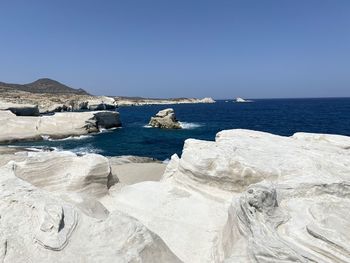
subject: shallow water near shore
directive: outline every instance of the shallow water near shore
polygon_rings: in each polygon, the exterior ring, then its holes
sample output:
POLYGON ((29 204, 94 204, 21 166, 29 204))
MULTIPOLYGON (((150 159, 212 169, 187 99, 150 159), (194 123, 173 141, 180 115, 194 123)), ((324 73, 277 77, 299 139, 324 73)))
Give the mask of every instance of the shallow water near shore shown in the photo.
POLYGON ((214 140, 217 132, 226 129, 242 128, 268 132, 280 135, 291 135, 296 132, 306 132, 340 134, 350 136, 350 98, 331 98, 327 99, 272 99, 256 100, 251 103, 238 103, 219 101, 213 104, 152 105, 129 107, 122 107, 117 110, 121 113, 122 128, 109 131, 103 131, 99 134, 77 137, 72 137, 61 140, 47 140, 32 142, 21 142, 11 145, 42 147, 54 147, 60 150, 69 150, 79 153, 92 152, 110 156, 123 155, 135 155, 152 157, 162 160, 169 158, 173 153, 181 154, 184 141, 189 138, 209 140, 214 140), (166 130, 147 128, 148 120, 160 110, 171 106, 175 111, 177 118, 182 122, 185 129, 179 130, 166 130))

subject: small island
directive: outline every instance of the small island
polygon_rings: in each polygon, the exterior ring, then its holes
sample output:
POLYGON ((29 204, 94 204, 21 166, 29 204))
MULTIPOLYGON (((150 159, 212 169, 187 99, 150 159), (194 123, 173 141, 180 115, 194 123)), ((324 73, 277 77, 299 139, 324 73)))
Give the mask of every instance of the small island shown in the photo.
POLYGON ((149 123, 150 126, 155 128, 170 129, 180 129, 182 128, 180 123, 176 118, 174 110, 172 108, 168 108, 160 111, 153 117, 151 117, 151 119, 149 123))

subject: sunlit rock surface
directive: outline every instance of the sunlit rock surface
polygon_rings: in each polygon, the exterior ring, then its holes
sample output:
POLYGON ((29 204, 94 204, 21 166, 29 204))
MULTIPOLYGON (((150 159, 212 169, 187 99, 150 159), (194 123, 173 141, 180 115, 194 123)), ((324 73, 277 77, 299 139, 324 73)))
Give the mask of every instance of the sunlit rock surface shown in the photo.
POLYGON ((161 182, 149 182, 128 186, 112 193, 113 199, 104 201, 107 207, 114 206, 138 219, 161 237, 178 257, 185 262, 346 262, 350 262, 350 252, 348 244, 350 236, 348 216, 350 197, 350 138, 343 136, 298 133, 291 137, 285 137, 259 132, 244 130, 232 130, 218 133, 215 142, 192 140, 186 140, 182 157, 173 156, 168 166, 161 182))
MULTIPOLYGON (((229 130, 218 133, 214 142, 189 139, 185 143, 181 159, 175 154, 171 159, 160 181, 145 181, 129 185, 121 184, 118 179, 118 169, 112 177, 109 160, 99 155, 77 156, 71 153, 16 153, 12 161, 8 152, 0 168, 0 258, 5 262, 24 262, 27 257, 32 261, 68 262, 74 256, 74 262, 227 262, 231 263, 242 262, 350 262, 350 224, 349 220, 350 202, 350 138, 345 136, 301 133, 286 137, 248 130, 229 130), (75 178, 75 182, 64 180, 65 176, 75 178)), ((140 176, 144 175, 141 169, 140 176)))
POLYGON ((28 116, 17 116, 10 111, 6 110, 7 111, 0 111, 0 122, 2 123, 0 131, 0 142, 4 142, 22 140, 30 140, 46 138, 62 138, 72 136, 82 135, 94 132, 98 132, 100 128, 107 128, 105 129, 122 126, 121 125, 118 112, 107 111, 103 111, 55 113, 54 115, 36 117, 28 116))
POLYGON ((131 97, 117 97, 115 98, 117 106, 132 106, 153 105, 158 105, 179 104, 188 104, 209 103, 214 103, 217 102, 213 99, 209 97, 204 98, 200 99, 194 98, 185 98, 163 99, 153 99, 149 98, 131 97))
POLYGON ((150 231, 140 222, 124 213, 116 211, 109 211, 96 199, 96 190, 102 187, 107 190, 107 185, 109 170, 107 159, 101 156, 91 155, 80 157, 67 153, 32 153, 25 162, 11 161, 0 168, 0 256, 1 262, 75 262, 83 263, 88 262, 156 262, 180 262, 163 241, 157 235, 150 231), (74 184, 75 191, 71 192, 69 181, 61 180, 64 175, 78 178, 70 178, 79 182, 74 184), (56 155, 57 165, 49 160, 53 156, 45 157, 46 154, 51 155, 56 155), (97 188, 93 191, 86 191, 88 188, 97 188), (36 168, 38 173, 33 173, 36 168), (58 189, 60 184, 63 189, 58 189), (66 162, 61 158, 67 158, 66 162), (76 166, 72 167, 73 162, 76 166))
POLYGON ((182 128, 180 123, 176 118, 174 110, 172 108, 168 108, 160 111, 153 117, 151 117, 149 124, 149 126, 156 128, 169 129, 180 129, 182 128))
POLYGON ((39 110, 37 105, 27 104, 10 103, 8 102, 0 101, 0 111, 10 111, 14 114, 18 116, 39 116, 39 110))

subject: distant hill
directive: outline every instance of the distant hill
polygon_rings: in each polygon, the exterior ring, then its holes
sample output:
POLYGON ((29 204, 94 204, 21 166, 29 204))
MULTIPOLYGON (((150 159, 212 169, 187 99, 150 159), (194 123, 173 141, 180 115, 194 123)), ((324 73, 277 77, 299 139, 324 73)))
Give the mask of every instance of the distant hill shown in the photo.
POLYGON ((12 90, 24 91, 34 93, 40 93, 61 94, 65 94, 69 93, 83 95, 91 95, 82 89, 75 89, 67 86, 57 81, 51 79, 45 78, 41 78, 43 79, 39 79, 34 82, 27 84, 12 84, 0 82, 0 92, 3 91, 14 91, 12 90))

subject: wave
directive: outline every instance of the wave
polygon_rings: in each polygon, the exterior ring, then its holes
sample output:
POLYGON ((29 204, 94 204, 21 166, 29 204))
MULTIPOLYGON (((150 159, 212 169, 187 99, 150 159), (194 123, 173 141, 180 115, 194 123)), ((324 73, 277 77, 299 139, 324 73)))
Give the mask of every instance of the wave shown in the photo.
POLYGON ((43 152, 58 151, 62 151, 64 150, 60 147, 38 146, 31 146, 27 147, 22 147, 25 149, 31 152, 43 152))
POLYGON ((198 123, 182 122, 180 122, 180 124, 183 130, 184 129, 195 129, 203 126, 202 124, 198 123))
POLYGON ((111 132, 117 129, 121 129, 123 127, 115 127, 107 129, 105 128, 99 128, 99 133, 102 133, 111 132))
MULTIPOLYGON (((198 123, 182 122, 180 122, 180 124, 183 130, 184 129, 195 129, 203 126, 202 124, 198 123)), ((141 127, 146 128, 151 128, 153 127, 148 124, 141 127)))
POLYGON ((93 153, 98 154, 103 152, 102 150, 89 145, 85 146, 84 146, 71 149, 65 149, 65 151, 69 151, 74 153, 78 155, 83 155, 93 153))
MULTIPOLYGON (((96 148, 89 144, 88 145, 74 148, 70 148, 54 147, 48 147, 52 150, 58 152, 71 152, 76 154, 77 155, 84 155, 92 153, 97 153, 95 154, 102 153, 103 151, 103 150, 96 148)), ((40 147, 41 149, 45 149, 45 147, 40 147)))
POLYGON ((91 144, 87 144, 87 145, 79 147, 73 148, 65 148, 60 146, 58 147, 47 146, 43 145, 34 146, 24 146, 10 145, 7 147, 20 148, 30 152, 28 153, 30 154, 38 152, 69 152, 73 153, 77 155, 84 155, 92 153, 96 153, 97 154, 103 153, 103 150, 98 148, 93 147, 91 144))
POLYGON ((91 135, 86 135, 74 136, 70 136, 65 138, 57 139, 50 138, 50 136, 42 135, 40 136, 44 139, 42 140, 51 141, 58 141, 75 140, 81 140, 90 138, 94 137, 91 135))

